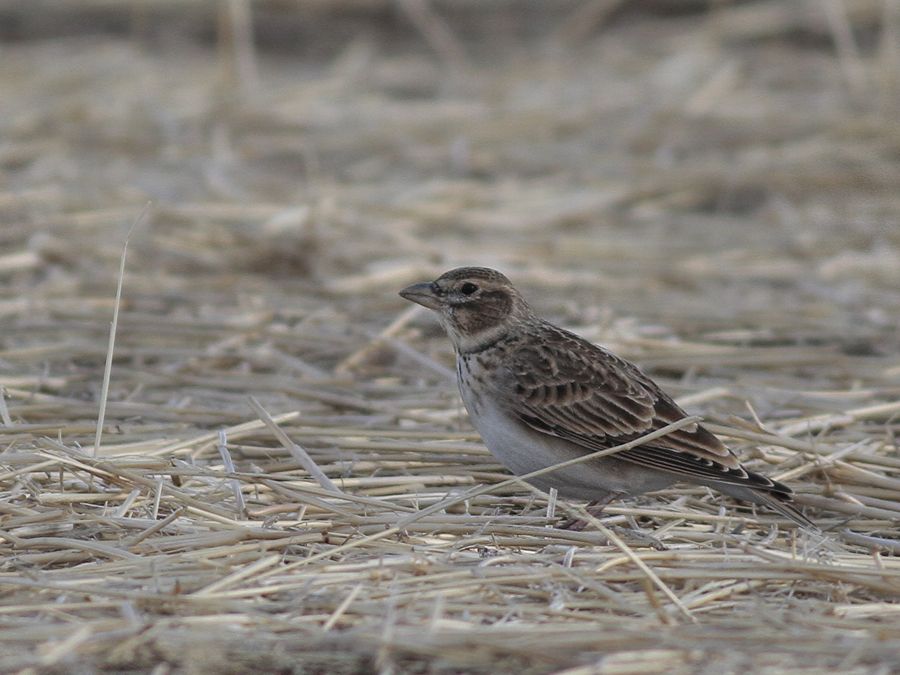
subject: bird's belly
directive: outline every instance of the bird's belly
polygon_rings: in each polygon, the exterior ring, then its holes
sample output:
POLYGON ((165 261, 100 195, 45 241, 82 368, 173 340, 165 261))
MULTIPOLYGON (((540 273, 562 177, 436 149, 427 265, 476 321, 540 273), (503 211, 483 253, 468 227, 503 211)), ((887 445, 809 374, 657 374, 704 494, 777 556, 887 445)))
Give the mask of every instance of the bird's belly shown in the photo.
MULTIPOLYGON (((463 397, 472 421, 490 452, 509 470, 518 475, 529 473, 565 461, 583 456, 591 451, 565 440, 536 431, 498 407, 482 399, 476 402, 463 397)), ((610 493, 637 494, 665 487, 676 481, 673 476, 641 467, 612 457, 607 457, 580 463, 527 480, 543 491, 555 486, 561 496, 574 499, 594 500, 603 498, 610 493)))

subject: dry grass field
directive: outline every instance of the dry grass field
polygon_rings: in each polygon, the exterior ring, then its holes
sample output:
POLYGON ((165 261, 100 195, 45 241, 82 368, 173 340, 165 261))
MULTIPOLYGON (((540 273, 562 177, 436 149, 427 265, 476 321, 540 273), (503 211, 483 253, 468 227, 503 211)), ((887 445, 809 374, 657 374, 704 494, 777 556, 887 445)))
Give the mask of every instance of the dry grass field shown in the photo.
POLYGON ((898 0, 419 0, 5 1, 0 12, 0 671, 28 673, 604 673, 891 673, 900 670, 900 6, 898 0), (800 532, 783 518, 686 485, 613 505, 581 533, 557 527, 583 505, 553 500, 510 477, 485 450, 458 402, 450 346, 432 318, 397 297, 398 289, 460 264, 485 264, 504 270, 545 316, 637 362, 738 451, 749 466, 790 483, 826 538, 800 532), (115 301, 128 230, 121 302, 115 301))

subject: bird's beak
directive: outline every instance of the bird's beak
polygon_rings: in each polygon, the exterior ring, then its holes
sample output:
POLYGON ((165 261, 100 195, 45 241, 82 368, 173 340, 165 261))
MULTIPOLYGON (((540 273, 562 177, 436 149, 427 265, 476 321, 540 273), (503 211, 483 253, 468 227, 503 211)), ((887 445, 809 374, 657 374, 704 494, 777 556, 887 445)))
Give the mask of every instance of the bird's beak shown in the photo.
POLYGON ((399 292, 400 296, 406 299, 433 310, 438 310, 441 306, 441 302, 435 290, 434 284, 430 282, 423 282, 410 285, 399 292))

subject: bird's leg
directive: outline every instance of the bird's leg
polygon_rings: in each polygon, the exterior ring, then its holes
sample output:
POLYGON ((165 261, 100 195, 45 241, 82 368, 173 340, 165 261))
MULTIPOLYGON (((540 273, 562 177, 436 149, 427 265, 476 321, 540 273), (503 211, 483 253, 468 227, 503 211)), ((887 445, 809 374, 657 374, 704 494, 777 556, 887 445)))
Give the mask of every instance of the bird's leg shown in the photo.
MULTIPOLYGON (((599 517, 607 505, 615 499, 621 497, 623 493, 613 492, 609 492, 603 498, 591 501, 586 505, 585 509, 590 516, 594 517, 599 517)), ((588 525, 588 521, 582 519, 570 518, 560 524, 559 529, 564 529, 574 531, 582 531, 588 525)))
MULTIPOLYGON (((613 525, 605 525, 610 529, 626 539, 638 544, 648 546, 656 550, 666 550, 666 548, 659 540, 654 537, 630 528, 623 528, 613 525)), ((606 506, 615 499, 623 497, 623 493, 612 492, 600 499, 589 502, 584 508, 591 517, 599 517, 606 506)), ((565 529, 571 531, 582 531, 590 524, 587 520, 571 518, 560 524, 559 529, 565 529)))

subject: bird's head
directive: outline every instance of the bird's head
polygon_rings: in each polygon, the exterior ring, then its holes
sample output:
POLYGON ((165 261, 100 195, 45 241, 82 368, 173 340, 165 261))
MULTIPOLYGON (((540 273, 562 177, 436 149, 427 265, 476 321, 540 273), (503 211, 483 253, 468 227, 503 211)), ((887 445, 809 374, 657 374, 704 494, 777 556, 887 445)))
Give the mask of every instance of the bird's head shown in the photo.
POLYGON ((457 351, 463 353, 477 350, 503 337, 516 323, 534 316, 526 302, 505 276, 496 270, 480 267, 462 267, 448 271, 433 281, 414 284, 400 291, 400 295, 405 298, 435 311, 457 351))

